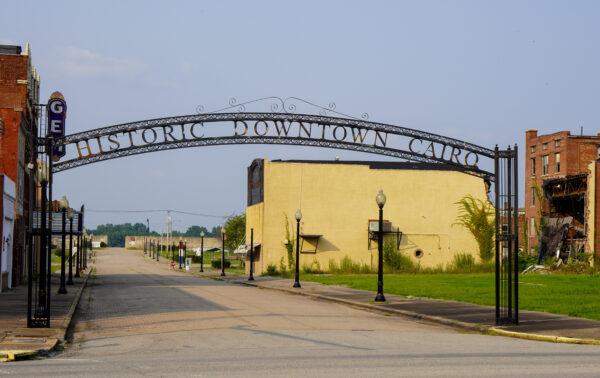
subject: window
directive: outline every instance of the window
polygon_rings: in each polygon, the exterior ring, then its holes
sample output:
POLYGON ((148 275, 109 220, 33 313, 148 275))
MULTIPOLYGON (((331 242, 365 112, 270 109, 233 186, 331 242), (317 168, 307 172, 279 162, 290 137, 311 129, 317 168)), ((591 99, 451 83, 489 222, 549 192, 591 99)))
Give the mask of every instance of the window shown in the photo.
POLYGON ((532 187, 531 190, 532 206, 535 206, 536 204, 536 192, 535 187, 532 187))
POLYGON ((530 218, 529 227, 529 235, 530 237, 534 237, 536 236, 535 227, 535 218, 530 218))
POLYGON ((600 145, 598 145, 597 148, 597 159, 600 160, 600 145))
POLYGON ((542 175, 546 175, 549 173, 548 160, 548 155, 544 155, 543 157, 542 155, 542 175))
POLYGON ((555 140, 555 148, 559 148, 561 145, 561 140, 559 139, 557 140, 555 140))
POLYGON ((547 150, 548 144, 549 143, 543 143, 542 146, 542 150, 547 150))
POLYGON ((534 176, 535 176, 536 172, 536 165, 535 167, 536 160, 535 158, 531 158, 530 160, 531 164, 531 175, 534 176))
POLYGON ((555 156, 555 160, 556 172, 560 172, 560 153, 556 153, 555 156))
POLYGON ((534 145, 533 144, 530 148, 531 153, 535 153, 536 151, 536 146, 534 145))

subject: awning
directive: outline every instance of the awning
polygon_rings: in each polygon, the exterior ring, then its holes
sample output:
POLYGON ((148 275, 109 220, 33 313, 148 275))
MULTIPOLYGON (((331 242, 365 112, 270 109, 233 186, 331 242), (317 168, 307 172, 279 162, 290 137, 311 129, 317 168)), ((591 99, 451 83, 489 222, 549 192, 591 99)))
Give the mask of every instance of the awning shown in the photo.
POLYGON ((300 238, 302 239, 302 245, 300 249, 300 253, 311 253, 313 254, 317 252, 319 240, 323 236, 319 234, 300 234, 300 238), (303 245, 304 247, 304 241, 306 240, 310 242, 308 243, 314 244, 314 250, 304 250, 303 245))
MULTIPOLYGON (((250 248, 250 246, 245 244, 241 244, 241 245, 237 247, 234 251, 234 254, 245 254, 249 252, 250 248)), ((261 244, 259 243, 257 243, 253 245, 254 250, 256 250, 261 244)))

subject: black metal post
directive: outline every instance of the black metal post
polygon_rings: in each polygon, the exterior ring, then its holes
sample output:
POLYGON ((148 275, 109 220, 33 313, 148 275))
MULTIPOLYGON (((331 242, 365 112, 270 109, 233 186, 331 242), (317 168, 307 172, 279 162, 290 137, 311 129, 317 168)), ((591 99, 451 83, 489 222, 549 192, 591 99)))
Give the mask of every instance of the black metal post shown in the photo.
POLYGON ((46 192, 48 183, 42 182, 41 189, 41 201, 40 244, 40 258, 39 262, 40 270, 38 280, 38 300, 40 312, 44 312, 47 310, 46 291, 46 277, 47 273, 46 269, 47 259, 49 255, 47 248, 47 209, 46 192))
POLYGON ((204 237, 205 236, 201 235, 201 247, 200 264, 200 272, 204 272, 203 269, 203 243, 204 237))
POLYGON ((62 247, 61 256, 61 265, 60 282, 60 286, 58 292, 60 294, 66 294, 67 292, 65 284, 66 284, 66 251, 65 253, 66 247, 66 210, 64 207, 61 212, 62 214, 62 238, 61 249, 62 247))
POLYGON ((226 236, 224 231, 222 228, 222 243, 221 262, 221 276, 225 276, 225 238, 226 236))
POLYGON ((81 273, 80 260, 80 252, 81 240, 81 236, 79 235, 77 235, 76 241, 77 245, 76 260, 76 271, 75 276, 76 278, 80 278, 81 276, 80 271, 81 273))
POLYGON ((383 205, 379 205, 379 213, 378 236, 378 278, 377 293, 375 298, 375 302, 384 302, 386 301, 385 297, 383 293, 383 205))
POLYGON ((497 144, 494 151, 494 165, 495 179, 494 183, 495 217, 495 308, 495 320, 497 325, 500 320, 500 261, 501 263, 500 254, 501 254, 500 247, 500 242, 499 238, 500 234, 500 187, 499 189, 501 176, 499 166, 499 150, 497 144))
POLYGON ((36 160, 36 153, 38 141, 34 134, 34 148, 32 148, 31 164, 33 165, 34 169, 29 174, 29 201, 28 212, 29 217, 27 239, 28 250, 27 253, 28 258, 27 269, 28 273, 27 278, 28 283, 27 286, 28 293, 27 320, 27 327, 33 327, 33 313, 32 309, 33 305, 33 274, 34 257, 35 253, 34 248, 34 223, 33 221, 34 217, 36 200, 35 191, 35 184, 36 170, 33 164, 36 160))
POLYGON ((83 246, 82 252, 83 254, 83 269, 86 270, 87 268, 87 236, 86 238, 84 235, 82 244, 83 246))
POLYGON ((250 260, 249 265, 250 263, 249 272, 249 276, 248 280, 250 281, 254 281, 253 270, 253 253, 254 247, 253 232, 253 228, 251 228, 250 243, 250 260))
POLYGON ((515 316, 515 324, 519 325, 519 258, 518 254, 519 250, 519 230, 518 207, 518 189, 519 191, 518 182, 518 148, 515 143, 513 152, 514 160, 514 233, 515 254, 514 263, 514 277, 515 293, 514 291, 515 306, 514 310, 515 316))
POLYGON ((47 320, 46 327, 50 328, 51 324, 51 279, 52 275, 51 272, 52 258, 51 260, 52 252, 52 215, 53 207, 52 209, 53 193, 53 176, 52 172, 53 168, 53 139, 51 136, 47 138, 49 147, 47 152, 48 156, 48 194, 47 203, 49 208, 47 228, 46 230, 47 234, 47 249, 46 272, 47 270, 46 279, 46 302, 47 308, 46 318, 47 320))
POLYGON ((72 257, 73 245, 73 218, 70 218, 69 223, 70 223, 69 238, 69 268, 67 285, 73 285, 73 261, 72 257))
POLYGON ((156 255, 156 261, 159 261, 159 258, 161 251, 162 246, 160 244, 157 246, 156 255))
POLYGON ((506 221, 506 238, 504 242, 507 243, 507 254, 506 261, 508 293, 507 292, 508 306, 508 321, 513 322, 513 317, 512 274, 512 259, 515 252, 513 248, 512 209, 512 151, 509 145, 507 150, 506 169, 506 176, 507 174, 505 205, 506 207, 504 216, 506 221))
POLYGON ((293 286, 295 288, 301 288, 301 287, 299 280, 299 270, 300 262, 299 260, 300 256, 299 252, 300 240, 300 219, 297 219, 296 236, 296 246, 295 267, 295 278, 293 286))

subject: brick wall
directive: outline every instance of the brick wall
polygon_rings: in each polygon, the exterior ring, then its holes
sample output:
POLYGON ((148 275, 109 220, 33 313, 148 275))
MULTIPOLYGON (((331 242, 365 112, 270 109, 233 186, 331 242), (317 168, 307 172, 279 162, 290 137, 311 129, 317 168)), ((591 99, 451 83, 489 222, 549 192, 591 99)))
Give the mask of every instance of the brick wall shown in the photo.
POLYGON ((533 189, 536 185, 541 189, 545 180, 588 172, 588 164, 598 159, 598 144, 600 144, 600 133, 596 136, 572 136, 569 131, 561 131, 556 133, 544 135, 538 135, 537 130, 526 130, 525 168, 525 213, 529 246, 530 250, 537 245, 537 237, 531 226, 531 219, 534 219, 535 226, 539 225, 539 215, 540 205, 543 212, 548 210, 548 205, 543 199, 541 204, 535 198, 533 189), (544 155, 548 160, 548 172, 544 175, 542 164, 544 155), (557 169, 557 154, 560 154, 560 170, 557 169), (535 169, 531 168, 535 162, 535 169))
POLYGON ((33 139, 27 136, 37 132, 36 110, 34 106, 38 101, 39 93, 39 78, 31 65, 27 47, 25 54, 15 48, 1 49, 0 58, 0 116, 4 123, 4 131, 0 136, 0 171, 17 184, 16 203, 16 210, 13 251, 13 285, 18 285, 25 276, 26 272, 25 259, 25 231, 28 226, 27 216, 29 205, 26 194, 29 183, 29 176, 25 170, 26 164, 31 160, 30 156, 33 151, 33 139), (18 149, 21 142, 21 150, 18 149))

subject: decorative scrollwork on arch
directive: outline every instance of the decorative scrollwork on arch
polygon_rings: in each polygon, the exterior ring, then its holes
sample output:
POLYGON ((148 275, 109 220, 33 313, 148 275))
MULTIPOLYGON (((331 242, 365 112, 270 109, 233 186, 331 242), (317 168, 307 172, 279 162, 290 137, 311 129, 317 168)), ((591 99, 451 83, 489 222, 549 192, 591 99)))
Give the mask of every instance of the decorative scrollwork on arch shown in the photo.
MULTIPOLYGON (((204 105, 197 105, 196 110, 197 114, 207 114, 229 112, 234 111, 241 112, 245 112, 249 106, 254 105, 266 104, 268 109, 274 113, 295 113, 299 111, 300 104, 307 110, 302 113, 311 113, 323 116, 334 116, 346 118, 368 120, 369 114, 364 112, 358 117, 338 111, 336 102, 331 101, 325 106, 320 105, 308 100, 293 96, 286 97, 285 99, 277 96, 270 96, 242 102, 239 102, 235 96, 228 99, 228 106, 214 110, 206 112, 204 105)), ((263 109, 259 109, 261 112, 263 109)))

